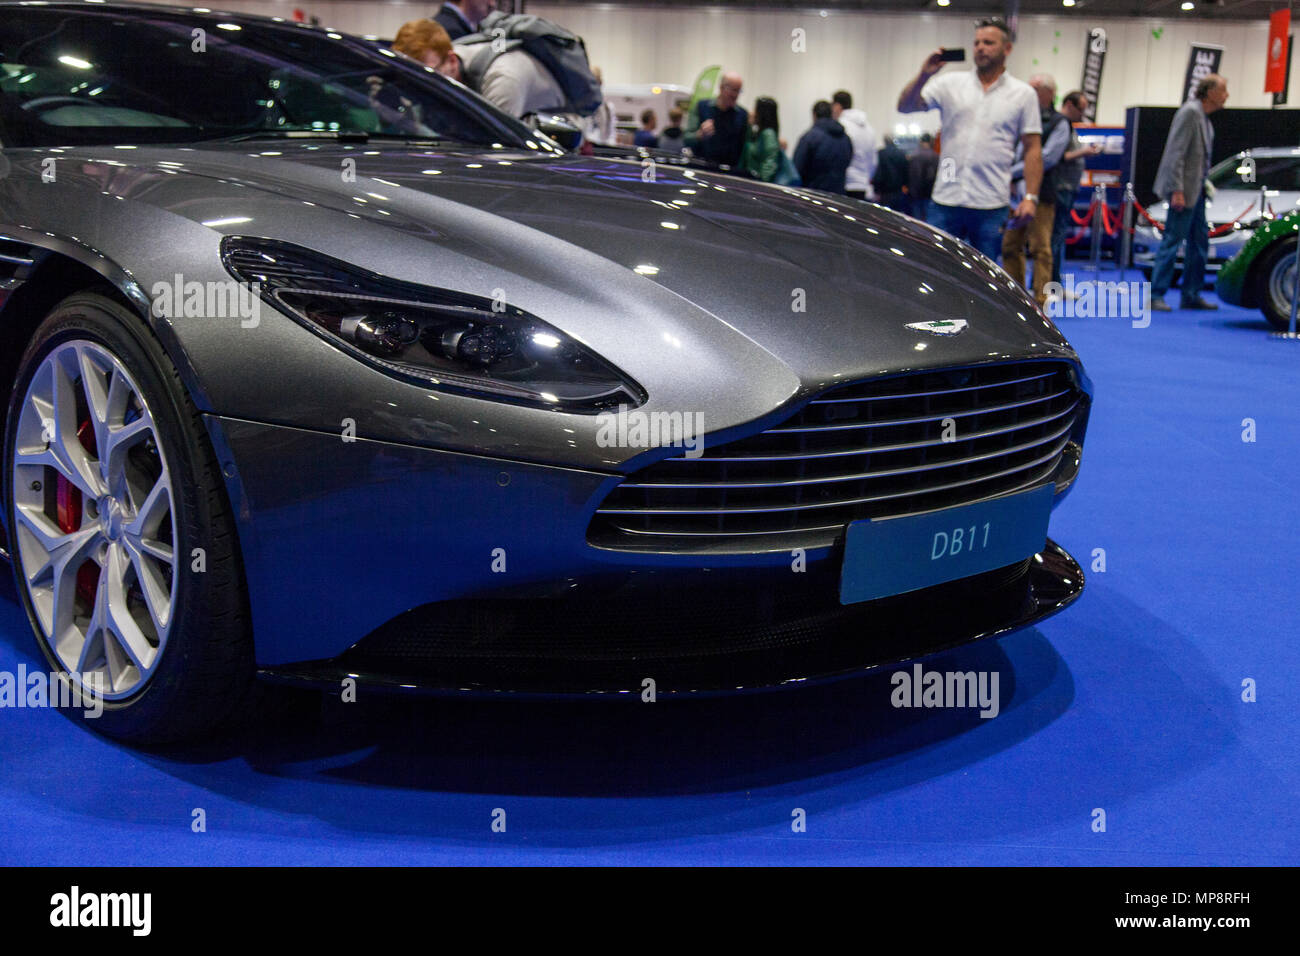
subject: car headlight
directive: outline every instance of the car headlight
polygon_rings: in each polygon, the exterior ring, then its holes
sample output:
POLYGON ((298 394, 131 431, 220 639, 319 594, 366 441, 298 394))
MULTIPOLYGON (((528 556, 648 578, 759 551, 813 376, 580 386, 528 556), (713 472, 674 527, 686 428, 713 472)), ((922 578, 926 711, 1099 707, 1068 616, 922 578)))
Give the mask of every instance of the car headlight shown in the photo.
POLYGON ((226 236, 220 247, 225 268, 240 282, 259 285, 261 298, 353 356, 389 374, 432 388, 514 403, 581 413, 595 413, 615 406, 639 406, 647 398, 640 386, 586 346, 525 311, 496 300, 384 278, 300 247, 268 240, 226 236))

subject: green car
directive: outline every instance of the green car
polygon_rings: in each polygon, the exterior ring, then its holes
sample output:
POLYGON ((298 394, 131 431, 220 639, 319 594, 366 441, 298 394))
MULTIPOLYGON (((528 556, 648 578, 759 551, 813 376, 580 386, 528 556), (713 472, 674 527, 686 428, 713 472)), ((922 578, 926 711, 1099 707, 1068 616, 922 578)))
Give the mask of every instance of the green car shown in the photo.
POLYGON ((1235 305, 1260 308, 1270 323, 1279 331, 1287 331, 1289 327, 1293 295, 1296 289, 1296 265, 1297 233, 1300 229, 1300 210, 1296 210, 1259 227, 1241 250, 1224 265, 1217 274, 1216 291, 1222 301, 1235 305))

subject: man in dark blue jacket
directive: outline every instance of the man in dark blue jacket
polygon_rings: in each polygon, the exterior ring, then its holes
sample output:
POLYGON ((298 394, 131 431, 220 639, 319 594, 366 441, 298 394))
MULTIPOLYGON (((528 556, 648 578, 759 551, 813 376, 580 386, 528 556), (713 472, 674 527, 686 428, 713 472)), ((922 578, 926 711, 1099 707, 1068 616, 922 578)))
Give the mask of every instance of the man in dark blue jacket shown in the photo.
POLYGON ((734 73, 726 73, 721 76, 717 98, 700 100, 692 112, 684 142, 698 157, 732 167, 739 165, 746 140, 749 122, 747 111, 737 103, 743 84, 742 78, 734 73))
POLYGON ((877 167, 872 179, 872 183, 881 204, 891 209, 908 214, 912 212, 912 205, 907 192, 909 181, 909 166, 907 157, 897 145, 892 136, 886 136, 884 141, 885 145, 878 153, 877 167))
POLYGON ((453 41, 477 31, 478 25, 492 9, 492 3, 488 0, 447 0, 433 19, 447 30, 449 36, 453 41))
POLYGON ((804 187, 844 194, 846 187, 846 172, 852 159, 853 151, 852 143, 842 125, 832 118, 832 108, 829 101, 817 101, 813 108, 814 125, 799 139, 793 159, 804 187))

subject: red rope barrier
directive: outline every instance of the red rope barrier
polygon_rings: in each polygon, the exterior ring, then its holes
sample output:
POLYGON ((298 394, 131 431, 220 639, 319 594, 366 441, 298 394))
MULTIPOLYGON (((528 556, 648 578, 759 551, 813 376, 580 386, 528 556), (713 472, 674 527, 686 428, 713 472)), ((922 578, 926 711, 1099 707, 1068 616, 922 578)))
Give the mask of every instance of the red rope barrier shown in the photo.
POLYGON ((1101 204, 1101 208, 1103 223, 1103 228, 1107 235, 1114 237, 1118 232, 1119 228, 1118 220, 1119 216, 1118 209, 1115 214, 1115 220, 1112 221, 1109 207, 1105 204, 1101 204))
POLYGON ((1082 218, 1080 217, 1073 208, 1070 211, 1071 218, 1077 226, 1085 226, 1090 222, 1095 210, 1096 201, 1095 198, 1082 218))
POLYGON ((1164 224, 1153 219, 1145 208, 1135 199, 1133 202, 1134 207, 1139 213, 1152 226, 1159 232, 1163 232, 1164 228, 1164 224))
POLYGON ((1242 220, 1248 212, 1254 208, 1255 204, 1253 201, 1240 215, 1230 222, 1214 228, 1211 228, 1209 234, 1212 238, 1227 234, 1232 231, 1234 226, 1242 220))
MULTIPOLYGON (((1235 225, 1240 222, 1257 204, 1252 202, 1241 214, 1230 222, 1209 229, 1208 234, 1212 239, 1226 234, 1232 231, 1235 225)), ((1133 205, 1146 221, 1159 232, 1163 232, 1165 228, 1164 224, 1152 218, 1148 212, 1141 204, 1134 200, 1133 205)))

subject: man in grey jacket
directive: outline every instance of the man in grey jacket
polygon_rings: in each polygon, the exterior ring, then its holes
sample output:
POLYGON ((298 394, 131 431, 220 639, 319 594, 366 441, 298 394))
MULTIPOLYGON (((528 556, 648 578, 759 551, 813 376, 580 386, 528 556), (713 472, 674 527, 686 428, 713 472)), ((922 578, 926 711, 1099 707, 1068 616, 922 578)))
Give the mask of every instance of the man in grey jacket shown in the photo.
POLYGON ((1170 203, 1162 239, 1155 257, 1153 270, 1151 308, 1158 311, 1171 311, 1172 307, 1162 298, 1171 286, 1178 248, 1187 242, 1181 286, 1181 308, 1186 309, 1218 309, 1217 305, 1206 301, 1201 296, 1209 244, 1204 183, 1210 166, 1214 133, 1207 117, 1223 106, 1228 97, 1226 80, 1218 74, 1210 74, 1198 82, 1194 95, 1175 114, 1154 183, 1155 192, 1170 203))

